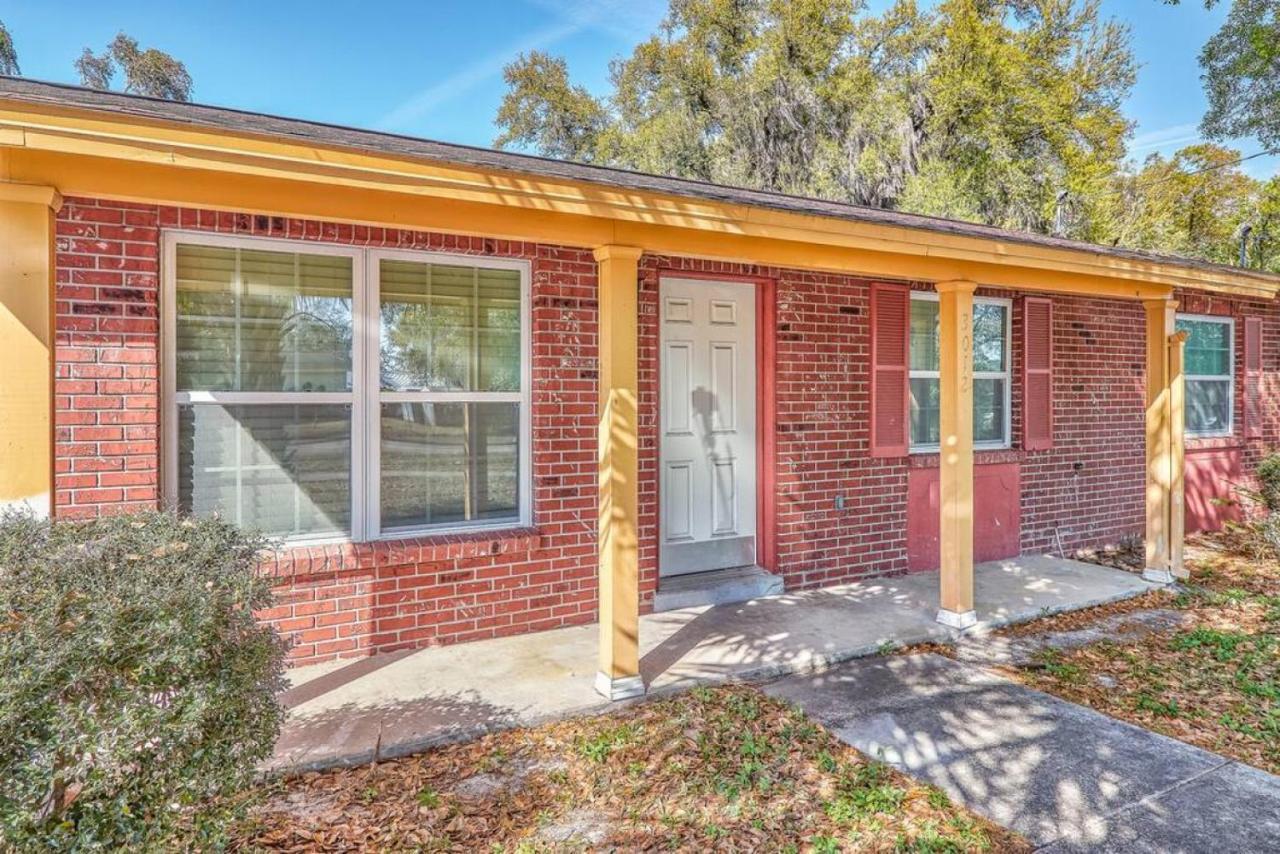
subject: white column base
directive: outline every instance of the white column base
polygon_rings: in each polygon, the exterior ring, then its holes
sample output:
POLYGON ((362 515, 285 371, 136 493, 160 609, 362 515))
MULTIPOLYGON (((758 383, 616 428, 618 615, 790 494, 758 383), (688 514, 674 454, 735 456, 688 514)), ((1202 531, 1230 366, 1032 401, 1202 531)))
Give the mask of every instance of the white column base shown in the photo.
POLYGON ((935 620, 941 624, 948 627, 959 630, 963 630, 972 627, 977 623, 976 613, 973 609, 965 612, 958 612, 945 609, 940 609, 935 620))
POLYGON ((1145 568, 1142 574, 1142 578, 1147 581, 1158 584, 1170 584, 1174 583, 1176 579, 1173 573, 1169 569, 1145 568))
POLYGON ((603 672, 597 672, 595 683, 595 688, 597 692, 612 701, 619 701, 645 695, 646 687, 641 676, 637 675, 624 677, 614 678, 603 672))

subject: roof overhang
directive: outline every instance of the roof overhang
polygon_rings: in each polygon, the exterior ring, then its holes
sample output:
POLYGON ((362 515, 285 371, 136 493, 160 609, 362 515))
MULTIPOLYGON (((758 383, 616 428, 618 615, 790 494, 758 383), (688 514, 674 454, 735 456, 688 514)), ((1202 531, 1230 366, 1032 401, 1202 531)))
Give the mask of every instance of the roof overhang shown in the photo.
POLYGON ((613 243, 640 246, 647 252, 917 281, 972 280, 984 285, 1131 299, 1162 298, 1178 286, 1270 300, 1280 288, 1280 278, 1245 270, 1168 259, 1120 256, 1103 250, 1071 249, 780 210, 418 158, 403 157, 223 129, 0 97, 0 176, 10 181, 51 186, 64 194, 286 217, 313 218, 590 247, 613 243))

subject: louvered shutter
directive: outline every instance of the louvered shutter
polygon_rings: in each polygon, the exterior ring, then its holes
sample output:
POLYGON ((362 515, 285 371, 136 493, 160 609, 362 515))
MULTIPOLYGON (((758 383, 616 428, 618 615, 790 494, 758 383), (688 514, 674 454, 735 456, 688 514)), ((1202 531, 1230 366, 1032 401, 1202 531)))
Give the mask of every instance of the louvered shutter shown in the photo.
POLYGON ((1024 297, 1023 304, 1023 447, 1027 451, 1045 450, 1053 447, 1053 381, 1052 304, 1051 299, 1039 297, 1024 297))
POLYGON ((1247 317, 1244 321, 1244 406, 1245 436, 1250 439, 1262 438, 1263 432, 1262 375, 1262 319, 1257 317, 1247 317))
POLYGON ((910 290, 907 286, 876 282, 871 288, 870 324, 871 328, 871 360, 870 452, 873 457, 899 457, 908 454, 909 436, 908 415, 909 407, 908 368, 910 308, 910 290))

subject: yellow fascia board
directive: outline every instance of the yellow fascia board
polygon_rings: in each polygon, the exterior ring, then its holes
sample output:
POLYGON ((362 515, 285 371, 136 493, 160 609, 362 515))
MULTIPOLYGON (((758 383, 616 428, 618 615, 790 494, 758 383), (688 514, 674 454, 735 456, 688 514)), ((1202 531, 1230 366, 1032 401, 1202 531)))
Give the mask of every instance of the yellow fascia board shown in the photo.
MULTIPOLYGON (((984 284, 1060 290, 1052 285, 1063 275, 1074 281, 1070 292, 1113 296, 1118 284, 1197 288, 1265 298, 1273 297, 1280 285, 1265 277, 1243 271, 1236 273, 988 238, 942 233, 895 225, 862 222, 499 171, 294 142, 245 133, 236 134, 132 117, 107 116, 89 111, 22 105, 0 110, 0 143, 28 151, 94 158, 100 171, 104 162, 160 166, 402 194, 614 222, 619 240, 631 242, 650 227, 830 247, 899 257, 901 262, 861 272, 912 279, 934 279, 939 269, 951 270, 944 278, 962 277, 977 269, 995 266, 1021 270, 1016 282, 985 276, 976 280, 984 284), (1028 276, 1029 271, 1042 271, 1050 276, 1028 276)), ((85 169, 55 182, 66 195, 103 195, 102 180, 86 180, 85 169)), ((194 198, 163 198, 141 195, 149 188, 136 187, 133 199, 184 204, 207 204, 194 198)), ((782 266, 765 247, 756 247, 754 262, 782 266)), ((1149 288, 1123 288, 1124 295, 1139 299, 1156 295, 1149 288)), ((582 245, 568 228, 564 238, 543 234, 539 239, 582 245)), ((649 251, 676 251, 671 247, 643 243, 649 251)), ((736 252, 730 256, 717 252, 714 257, 748 261, 736 252)), ((282 215, 295 215, 280 205, 275 206, 282 215)), ((246 209, 227 203, 224 209, 246 209)))
POLYGON ((649 252, 743 263, 913 281, 940 281, 965 277, 991 286, 1126 299, 1163 298, 1172 292, 1171 285, 1093 276, 1054 269, 1022 268, 1007 262, 980 262, 902 254, 824 243, 766 239, 739 234, 631 222, 392 191, 242 174, 230 181, 225 173, 38 151, 13 150, 9 165, 15 181, 56 181, 68 194, 153 204, 171 204, 248 214, 341 221, 352 223, 588 247, 614 243, 642 246, 649 252))

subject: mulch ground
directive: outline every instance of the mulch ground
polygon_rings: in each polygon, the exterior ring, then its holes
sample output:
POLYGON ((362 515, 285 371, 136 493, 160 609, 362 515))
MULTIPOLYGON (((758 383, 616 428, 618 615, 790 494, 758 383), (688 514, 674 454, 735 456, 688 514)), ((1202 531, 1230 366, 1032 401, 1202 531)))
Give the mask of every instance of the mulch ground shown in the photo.
POLYGON ((844 745, 798 711, 746 686, 723 686, 636 705, 619 713, 500 733, 475 742, 363 767, 291 777, 271 784, 239 834, 239 850, 304 851, 652 850, 859 851, 1030 851, 1025 840, 950 803, 943 792, 914 781, 844 745))
POLYGON ((1045 649, 1031 665, 1006 670, 1023 683, 1274 773, 1280 773, 1280 562, 1239 553, 1239 545, 1231 536, 1203 539, 1189 553, 1190 580, 1183 594, 1153 593, 1135 600, 1025 624, 1009 631, 1020 634, 1079 627, 1108 614, 1140 607, 1173 607, 1184 611, 1188 619, 1177 628, 1137 638, 1108 639, 1074 650, 1045 649))

